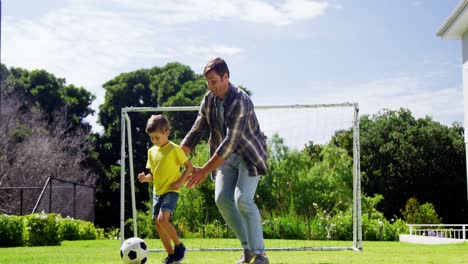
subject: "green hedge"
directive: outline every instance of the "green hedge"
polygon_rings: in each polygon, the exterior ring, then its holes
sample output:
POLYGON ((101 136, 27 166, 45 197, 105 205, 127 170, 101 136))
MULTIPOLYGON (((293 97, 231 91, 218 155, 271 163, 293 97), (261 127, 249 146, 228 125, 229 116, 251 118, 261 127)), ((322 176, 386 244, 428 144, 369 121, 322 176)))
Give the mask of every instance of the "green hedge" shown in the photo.
POLYGON ((26 227, 27 231, 27 246, 51 246, 60 245, 61 241, 61 236, 59 227, 60 215, 53 213, 49 214, 41 213, 35 213, 24 217, 26 227))
POLYGON ((22 218, 18 216, 0 215, 0 247, 11 247, 20 246, 24 245, 24 223, 22 218))
MULTIPOLYGON (((37 213, 23 216, 5 215, 0 215, 0 247, 29 246, 51 246, 60 245, 63 240, 89 240, 110 238, 103 229, 97 229, 93 223, 84 220, 74 219, 69 217, 63 218, 58 214, 52 213, 48 214, 44 213, 37 213)), ((117 230, 111 230, 112 234, 111 237, 115 237, 117 230)))

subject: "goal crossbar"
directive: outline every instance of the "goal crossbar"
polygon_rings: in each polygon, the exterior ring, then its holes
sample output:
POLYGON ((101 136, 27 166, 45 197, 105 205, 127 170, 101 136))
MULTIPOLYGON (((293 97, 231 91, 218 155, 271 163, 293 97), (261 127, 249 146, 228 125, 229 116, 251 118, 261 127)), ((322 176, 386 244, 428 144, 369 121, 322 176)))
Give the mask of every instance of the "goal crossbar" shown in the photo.
MULTIPOLYGON (((348 247, 320 247, 268 248, 268 250, 309 250, 328 251, 347 250, 362 251, 362 232, 361 209, 361 190, 360 167, 359 121, 359 110, 358 103, 354 103, 344 102, 346 103, 326 104, 300 105, 273 105, 255 106, 255 109, 275 109, 298 108, 334 108, 347 107, 354 108, 353 127, 353 245, 348 247)), ((120 227, 120 240, 122 245, 125 239, 124 235, 125 221, 125 176, 126 148, 128 148, 128 153, 133 153, 130 113, 133 112, 151 112, 198 111, 200 106, 173 106, 169 107, 127 107, 121 108, 121 160, 120 158, 121 172, 120 190, 121 194, 120 227)), ((133 224, 133 233, 134 237, 138 237, 136 204, 134 180, 133 155, 128 154, 129 168, 129 174, 133 224)), ((232 251, 241 250, 238 248, 194 248, 190 250, 201 251, 232 251)), ((158 250, 149 250, 152 251, 160 251, 158 250)))

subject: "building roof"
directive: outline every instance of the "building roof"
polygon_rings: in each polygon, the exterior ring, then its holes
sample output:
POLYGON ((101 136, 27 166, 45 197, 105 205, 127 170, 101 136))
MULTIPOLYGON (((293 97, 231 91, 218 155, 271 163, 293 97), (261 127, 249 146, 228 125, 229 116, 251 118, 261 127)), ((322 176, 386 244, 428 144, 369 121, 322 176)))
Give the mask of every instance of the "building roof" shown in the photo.
POLYGON ((445 39, 461 39, 464 33, 468 31, 468 0, 461 0, 459 3, 437 32, 437 36, 439 36, 445 39))

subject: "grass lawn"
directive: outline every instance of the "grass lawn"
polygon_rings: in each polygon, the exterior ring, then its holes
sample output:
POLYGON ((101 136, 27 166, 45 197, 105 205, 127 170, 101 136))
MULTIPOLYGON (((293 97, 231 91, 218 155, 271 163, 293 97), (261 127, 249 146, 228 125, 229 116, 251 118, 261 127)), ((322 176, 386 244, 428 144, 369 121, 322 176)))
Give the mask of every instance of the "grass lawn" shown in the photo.
MULTIPOLYGON (((300 263, 308 264, 313 263, 399 263, 468 263, 468 243, 447 245, 419 245, 400 242, 363 242, 363 252, 347 251, 273 251, 267 252, 271 264, 300 263)), ((91 241, 64 241, 61 246, 47 247, 28 247, 0 248, 0 263, 42 264, 63 263, 73 264, 77 263, 116 264, 121 263, 119 254, 120 242, 116 240, 95 240, 91 241)), ((241 251, 225 252, 189 251, 183 263, 189 264, 234 263, 241 255, 241 251)), ((165 252, 150 252, 148 264, 160 263, 165 256, 165 252)), ((157 242, 148 241, 149 244, 157 242)), ((272 244, 267 241, 267 245, 272 244)))

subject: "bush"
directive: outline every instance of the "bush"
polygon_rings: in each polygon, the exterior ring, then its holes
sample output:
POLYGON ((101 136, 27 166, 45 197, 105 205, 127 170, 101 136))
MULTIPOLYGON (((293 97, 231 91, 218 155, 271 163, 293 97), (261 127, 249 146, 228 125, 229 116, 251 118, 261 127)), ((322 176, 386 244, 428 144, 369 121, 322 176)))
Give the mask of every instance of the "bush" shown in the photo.
POLYGON ((78 223, 79 235, 79 239, 82 240, 94 240, 97 238, 98 234, 98 233, 93 223, 91 222, 86 221, 82 220, 76 220, 78 223))
MULTIPOLYGON (((147 210, 146 212, 138 211, 137 212, 137 223, 138 237, 143 238, 141 239, 150 238, 157 238, 157 233, 154 225, 154 221, 152 218, 152 214, 151 210, 147 210)), ((133 234, 134 229, 133 222, 133 218, 130 218, 125 221, 125 230, 132 233, 133 234)), ((125 234, 126 237, 129 234, 125 234)))
POLYGON ((268 219, 264 220, 263 227, 264 238, 290 239, 307 239, 307 230, 305 222, 301 217, 289 214, 283 216, 271 217, 268 219))
POLYGON ((404 220, 409 223, 414 224, 437 224, 442 223, 442 219, 438 215, 435 209, 433 204, 427 203, 420 205, 418 201, 415 197, 411 197, 407 202, 405 206, 405 210, 401 210, 404 220))
POLYGON ((97 235, 97 239, 119 239, 119 236, 120 230, 121 229, 112 227, 107 229, 101 228, 96 228, 97 235))
POLYGON ((18 216, 0 215, 0 247, 7 247, 24 246, 24 224, 21 217, 18 216))
POLYGON ((387 222, 384 224, 384 240, 387 241, 399 241, 399 235, 402 234, 408 234, 409 232, 409 227, 405 224, 407 224, 404 220, 400 219, 397 218, 393 223, 393 219, 392 220, 393 224, 391 224, 387 222))
POLYGON ((24 219, 27 231, 27 245, 32 246, 51 246, 60 245, 61 241, 60 230, 60 223, 61 215, 53 213, 47 214, 43 212, 24 216, 24 219))
POLYGON ((60 230, 61 236, 63 240, 78 240, 80 239, 79 228, 79 222, 73 219, 73 218, 68 217, 66 218, 62 218, 60 222, 60 230))
POLYGON ((330 233, 330 239, 337 240, 353 240, 353 213, 351 209, 344 211, 339 211, 331 218, 329 227, 330 233))
POLYGON ((230 228, 226 225, 222 223, 218 220, 215 220, 211 223, 207 224, 203 226, 203 229, 202 234, 204 238, 233 238, 234 234, 232 233, 230 228))

